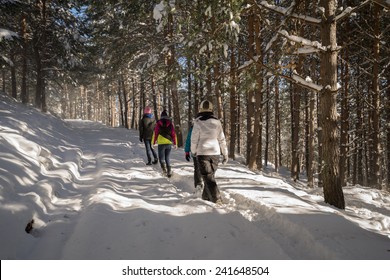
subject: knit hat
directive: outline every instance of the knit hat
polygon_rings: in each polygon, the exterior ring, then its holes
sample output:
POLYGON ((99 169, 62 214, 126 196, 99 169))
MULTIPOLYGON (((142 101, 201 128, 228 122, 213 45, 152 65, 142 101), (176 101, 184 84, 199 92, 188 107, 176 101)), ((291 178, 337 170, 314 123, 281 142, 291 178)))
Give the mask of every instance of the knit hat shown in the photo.
POLYGON ((144 110, 144 114, 151 114, 152 113, 152 109, 148 106, 146 106, 144 110))
POLYGON ((202 112, 212 112, 213 110, 213 105, 210 101, 206 100, 205 100, 201 102, 199 111, 202 112))
POLYGON ((161 117, 167 117, 168 115, 166 110, 163 110, 161 114, 161 117))

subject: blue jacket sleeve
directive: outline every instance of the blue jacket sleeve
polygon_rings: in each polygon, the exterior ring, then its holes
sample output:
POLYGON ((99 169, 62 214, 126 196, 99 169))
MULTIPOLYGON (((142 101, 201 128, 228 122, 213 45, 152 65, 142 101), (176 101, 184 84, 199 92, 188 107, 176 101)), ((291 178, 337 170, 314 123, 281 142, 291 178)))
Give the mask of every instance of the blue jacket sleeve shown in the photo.
POLYGON ((186 140, 185 147, 184 151, 186 152, 190 152, 191 142, 191 138, 193 126, 192 128, 192 125, 188 132, 186 140))

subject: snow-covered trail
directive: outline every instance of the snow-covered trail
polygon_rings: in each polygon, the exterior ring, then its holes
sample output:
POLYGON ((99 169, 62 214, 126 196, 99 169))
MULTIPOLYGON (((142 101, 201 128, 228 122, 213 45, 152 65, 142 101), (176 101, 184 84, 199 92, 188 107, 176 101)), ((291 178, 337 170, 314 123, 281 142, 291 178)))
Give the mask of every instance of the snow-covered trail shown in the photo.
POLYGON ((98 130, 84 127, 78 122, 72 128, 81 130, 76 134, 81 135, 84 154, 89 158, 96 158, 87 164, 89 171, 82 175, 86 178, 95 178, 90 180, 78 180, 78 189, 89 189, 83 200, 84 209, 79 214, 73 231, 66 242, 61 258, 68 259, 260 259, 266 254, 268 259, 289 259, 289 257, 277 243, 259 228, 236 211, 220 208, 197 197, 192 184, 192 163, 183 162, 183 149, 173 150, 172 156, 174 176, 169 179, 162 176, 158 165, 152 166, 145 166, 145 151, 142 143, 139 143, 137 132, 102 127, 98 130), (94 235, 94 239, 88 240, 88 235, 94 235), (105 156, 98 152, 105 150, 105 156), (114 140, 106 138, 110 134, 114 140))
POLYGON ((62 258, 81 259, 125 258, 130 259, 288 259, 349 259, 358 254, 364 259, 381 258, 389 258, 389 253, 384 248, 390 244, 388 238, 383 237, 383 244, 375 244, 377 250, 374 255, 362 245, 356 246, 355 242, 364 242, 373 246, 369 241, 375 233, 368 232, 343 218, 343 213, 322 203, 323 198, 294 188, 281 180, 266 177, 252 172, 234 162, 221 166, 217 173, 217 179, 224 196, 225 206, 221 208, 199 198, 194 192, 192 177, 192 162, 188 163, 184 160, 184 152, 180 149, 172 151, 172 164, 175 175, 170 179, 161 176, 159 166, 146 166, 144 146, 138 142, 137 131, 129 131, 102 127, 96 130, 85 127, 81 124, 79 135, 84 135, 84 153, 96 153, 96 162, 93 174, 85 175, 96 179, 94 192, 88 194, 88 206, 81 216, 73 234, 65 247, 62 258), (85 242, 86 228, 92 234, 102 235, 101 242, 98 237, 93 239, 93 244, 85 242), (105 244, 113 228, 116 233, 112 244, 105 244), (367 240, 355 240, 356 231, 361 231, 367 240), (104 225, 100 225, 101 215, 106 215, 104 225), (99 151, 109 152, 104 157, 99 151))

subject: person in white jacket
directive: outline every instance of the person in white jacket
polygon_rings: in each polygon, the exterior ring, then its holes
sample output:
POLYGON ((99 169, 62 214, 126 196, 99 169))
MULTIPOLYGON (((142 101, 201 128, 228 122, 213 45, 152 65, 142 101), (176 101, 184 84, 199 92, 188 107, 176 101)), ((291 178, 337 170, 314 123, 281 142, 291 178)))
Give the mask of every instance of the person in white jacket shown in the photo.
POLYGON ((221 153, 223 157, 222 163, 226 164, 228 160, 228 151, 226 141, 221 122, 213 114, 213 106, 211 102, 207 100, 203 100, 200 105, 200 109, 198 117, 195 119, 191 139, 191 151, 197 158, 199 164, 199 168, 205 185, 203 190, 202 197, 204 200, 208 200, 217 203, 221 202, 221 196, 215 178, 215 173, 217 170, 221 153))

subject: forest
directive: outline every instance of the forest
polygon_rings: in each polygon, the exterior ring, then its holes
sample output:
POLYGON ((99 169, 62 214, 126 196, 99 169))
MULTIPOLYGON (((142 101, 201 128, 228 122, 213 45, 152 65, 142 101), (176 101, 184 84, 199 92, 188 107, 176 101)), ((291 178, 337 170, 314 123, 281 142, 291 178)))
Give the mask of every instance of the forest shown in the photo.
POLYGON ((199 103, 206 98, 213 102, 216 116, 222 121, 229 146, 229 158, 241 157, 250 169, 260 172, 269 165, 277 172, 282 167, 289 168, 293 181, 303 181, 310 187, 323 187, 325 202, 341 209, 345 208, 343 189, 347 184, 390 190, 390 51, 390 0, 290 0, 270 1, 248 0, 68 0, 0 0, 0 94, 6 94, 21 102, 64 119, 82 119, 96 121, 110 126, 137 129, 144 106, 152 106, 157 117, 165 108, 174 121, 180 146, 184 142, 190 121, 197 116, 199 103))

